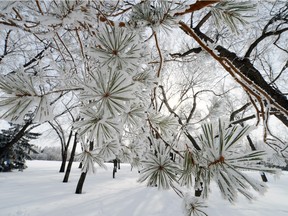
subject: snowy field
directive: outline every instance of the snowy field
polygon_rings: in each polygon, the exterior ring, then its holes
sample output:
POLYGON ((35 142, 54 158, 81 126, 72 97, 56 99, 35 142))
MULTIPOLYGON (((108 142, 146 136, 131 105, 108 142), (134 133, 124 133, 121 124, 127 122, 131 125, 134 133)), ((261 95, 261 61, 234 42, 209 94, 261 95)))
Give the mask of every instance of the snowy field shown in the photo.
MULTIPOLYGON (((144 184, 137 183, 138 174, 136 170, 130 171, 130 166, 121 164, 121 169, 116 174, 116 179, 112 179, 112 164, 108 164, 108 170, 98 169, 96 174, 87 175, 83 190, 83 194, 74 194, 76 186, 80 173, 78 166, 78 162, 74 164, 68 183, 62 183, 63 173, 59 173, 60 162, 34 161, 28 161, 28 168, 22 172, 15 171, 8 173, 0 173, 0 183, 1 187, 0 200, 0 215, 3 216, 179 216, 183 215, 181 199, 172 191, 159 191, 155 188, 146 188, 144 184)), ((209 216, 288 216, 288 173, 284 171, 280 177, 276 179, 272 176, 268 175, 269 181, 267 184, 269 188, 267 193, 263 196, 257 195, 257 199, 251 203, 244 198, 239 196, 238 202, 233 205, 222 199, 218 192, 218 189, 213 185, 212 192, 207 203, 209 207, 205 209, 209 216)), ((252 173, 256 178, 260 178, 259 173, 252 173)))

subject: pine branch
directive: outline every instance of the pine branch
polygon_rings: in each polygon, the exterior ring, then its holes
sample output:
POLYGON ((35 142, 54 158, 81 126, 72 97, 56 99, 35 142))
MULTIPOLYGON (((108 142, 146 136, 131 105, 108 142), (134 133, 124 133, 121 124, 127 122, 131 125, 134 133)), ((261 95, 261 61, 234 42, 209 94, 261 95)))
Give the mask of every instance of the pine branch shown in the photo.
MULTIPOLYGON (((177 150, 172 147, 161 135, 158 130, 154 127, 150 120, 148 119, 149 126, 150 126, 152 130, 156 133, 156 136, 162 140, 166 147, 172 148, 171 149, 171 150, 182 158, 184 158, 182 154, 177 150)), ((151 138, 148 138, 150 142, 151 143, 152 143, 151 140, 151 138)))
POLYGON ((175 13, 174 16, 178 16, 193 12, 209 6, 210 5, 220 2, 220 0, 214 0, 208 1, 210 0, 201 1, 197 0, 195 3, 190 5, 189 8, 184 11, 175 13))
POLYGON ((279 73, 269 84, 270 85, 274 84, 280 77, 283 73, 288 67, 288 59, 285 64, 279 73))

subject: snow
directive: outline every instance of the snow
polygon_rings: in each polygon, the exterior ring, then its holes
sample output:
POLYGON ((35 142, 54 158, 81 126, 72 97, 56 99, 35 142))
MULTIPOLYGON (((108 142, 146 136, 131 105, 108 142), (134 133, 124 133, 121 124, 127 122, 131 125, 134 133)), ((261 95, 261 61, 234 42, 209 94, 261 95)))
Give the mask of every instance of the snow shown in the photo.
MULTIPOLYGON (((112 172, 113 164, 107 164, 108 170, 98 169, 96 174, 87 175, 83 190, 83 194, 74 194, 80 173, 77 162, 73 166, 68 183, 62 183, 63 173, 59 173, 60 162, 50 161, 27 161, 28 168, 21 172, 15 171, 7 173, 0 173, 0 182, 1 186, 0 201, 0 216, 111 216, 179 216, 184 215, 182 211, 182 201, 173 190, 165 191, 160 191, 156 188, 147 188, 144 183, 137 183, 138 175, 137 169, 130 171, 130 165, 126 164, 121 164, 121 168, 116 174, 116 178, 112 179, 112 172)), ((280 178, 276 179, 272 176, 268 175, 268 191, 264 196, 256 195, 258 199, 251 203, 239 195, 238 202, 232 205, 227 201, 223 200, 215 184, 212 184, 212 192, 207 203, 208 207, 203 210, 211 216, 273 216, 288 216, 288 210, 287 204, 288 198, 288 173, 284 171, 280 178)), ((256 172, 250 172, 255 178, 260 178, 260 174, 256 172)))

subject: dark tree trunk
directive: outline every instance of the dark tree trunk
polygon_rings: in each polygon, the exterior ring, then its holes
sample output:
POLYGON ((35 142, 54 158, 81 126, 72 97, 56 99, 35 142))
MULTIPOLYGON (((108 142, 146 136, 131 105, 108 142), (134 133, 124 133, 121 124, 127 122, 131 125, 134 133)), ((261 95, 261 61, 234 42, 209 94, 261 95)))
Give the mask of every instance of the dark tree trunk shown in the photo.
POLYGON ((86 172, 82 172, 77 185, 75 193, 78 194, 82 194, 82 190, 85 180, 87 173, 86 172))
POLYGON ((202 190, 198 189, 196 190, 195 191, 195 195, 194 193, 195 197, 200 197, 202 193, 202 190))
MULTIPOLYGON (((285 109, 288 110, 288 101, 284 94, 278 90, 275 89, 270 85, 266 82, 261 74, 254 66, 250 61, 249 59, 242 59, 238 57, 235 53, 231 52, 223 47, 221 46, 217 46, 216 49, 220 54, 221 57, 224 57, 228 59, 238 68, 240 72, 264 90, 274 101, 280 105, 285 109)), ((285 119, 283 114, 276 114, 275 116, 281 121, 288 127, 288 122, 287 118, 286 117, 285 119)), ((273 101, 270 101, 271 104, 273 104, 273 101)))
POLYGON ((80 162, 78 168, 81 169, 82 169, 82 162, 80 162))
MULTIPOLYGON (((253 142, 252 141, 252 140, 248 134, 247 137, 246 135, 249 144, 252 151, 256 151, 256 148, 253 142)), ((268 180, 264 172, 261 172, 261 178, 263 182, 268 182, 268 180)))
POLYGON ((65 172, 65 168, 67 159, 67 151, 66 149, 63 155, 62 153, 62 161, 59 172, 61 173, 65 172))
POLYGON ((261 172, 261 177, 263 182, 268 182, 268 180, 264 172, 261 172))
POLYGON ((118 160, 116 159, 113 160, 113 166, 114 164, 113 169, 113 176, 112 174, 113 178, 115 178, 115 174, 117 171, 117 166, 118 162, 117 164, 118 160))
POLYGON ((196 197, 200 197, 202 193, 203 189, 203 182, 200 182, 200 186, 201 188, 196 189, 195 192, 194 196, 196 197))
POLYGON ((115 175, 117 171, 117 167, 116 169, 114 166, 112 174, 113 180, 115 177, 115 175))
POLYGON ((120 166, 120 159, 117 159, 118 165, 118 166, 119 171, 121 167, 120 166))
POLYGON ((76 150, 77 142, 77 133, 75 133, 73 146, 72 149, 68 165, 66 171, 63 181, 64 183, 67 182, 68 182, 69 177, 71 170, 74 159, 75 154, 76 150))
MULTIPOLYGON (((59 172, 65 172, 65 168, 68 155, 68 148, 71 140, 72 134, 73 136, 73 132, 71 129, 70 132, 67 143, 66 144, 62 150, 62 161, 61 166, 59 172)), ((65 145, 65 141, 64 139, 64 143, 65 145)))
MULTIPOLYGON (((79 194, 83 193, 82 192, 82 189, 84 184, 87 173, 88 172, 82 172, 80 177, 78 181, 77 187, 76 188, 76 192, 74 193, 79 194)), ((92 141, 90 141, 89 144, 89 150, 92 151, 94 146, 94 142, 92 141)))

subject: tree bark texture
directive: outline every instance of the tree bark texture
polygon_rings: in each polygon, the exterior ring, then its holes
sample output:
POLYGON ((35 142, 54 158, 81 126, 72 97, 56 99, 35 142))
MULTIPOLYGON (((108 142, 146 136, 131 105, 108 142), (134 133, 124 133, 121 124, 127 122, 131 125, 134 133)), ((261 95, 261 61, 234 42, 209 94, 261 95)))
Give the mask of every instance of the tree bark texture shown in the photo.
POLYGON ((62 160, 59 172, 61 173, 65 172, 65 168, 67 159, 67 151, 66 149, 63 155, 62 153, 62 160))
MULTIPOLYGON (((221 46, 217 46, 216 49, 219 53, 220 57, 224 57, 231 61, 234 66, 238 68, 240 72, 266 92, 266 93, 272 97, 274 101, 270 101, 271 105, 276 102, 277 103, 285 109, 286 109, 286 115, 288 111, 288 101, 286 97, 280 91, 275 89, 267 83, 261 74, 254 66, 250 61, 249 59, 242 59, 239 57, 234 53, 228 50, 221 46)), ((279 113, 274 115, 288 127, 288 120, 284 115, 279 113)))
POLYGON ((82 190, 85 180, 87 174, 86 172, 82 172, 78 181, 78 182, 75 193, 78 194, 82 194, 82 190))
POLYGON ((65 174, 63 181, 64 183, 68 182, 70 173, 71 171, 72 165, 73 163, 76 150, 77 142, 77 133, 75 133, 73 146, 72 149, 70 157, 67 168, 65 174))

